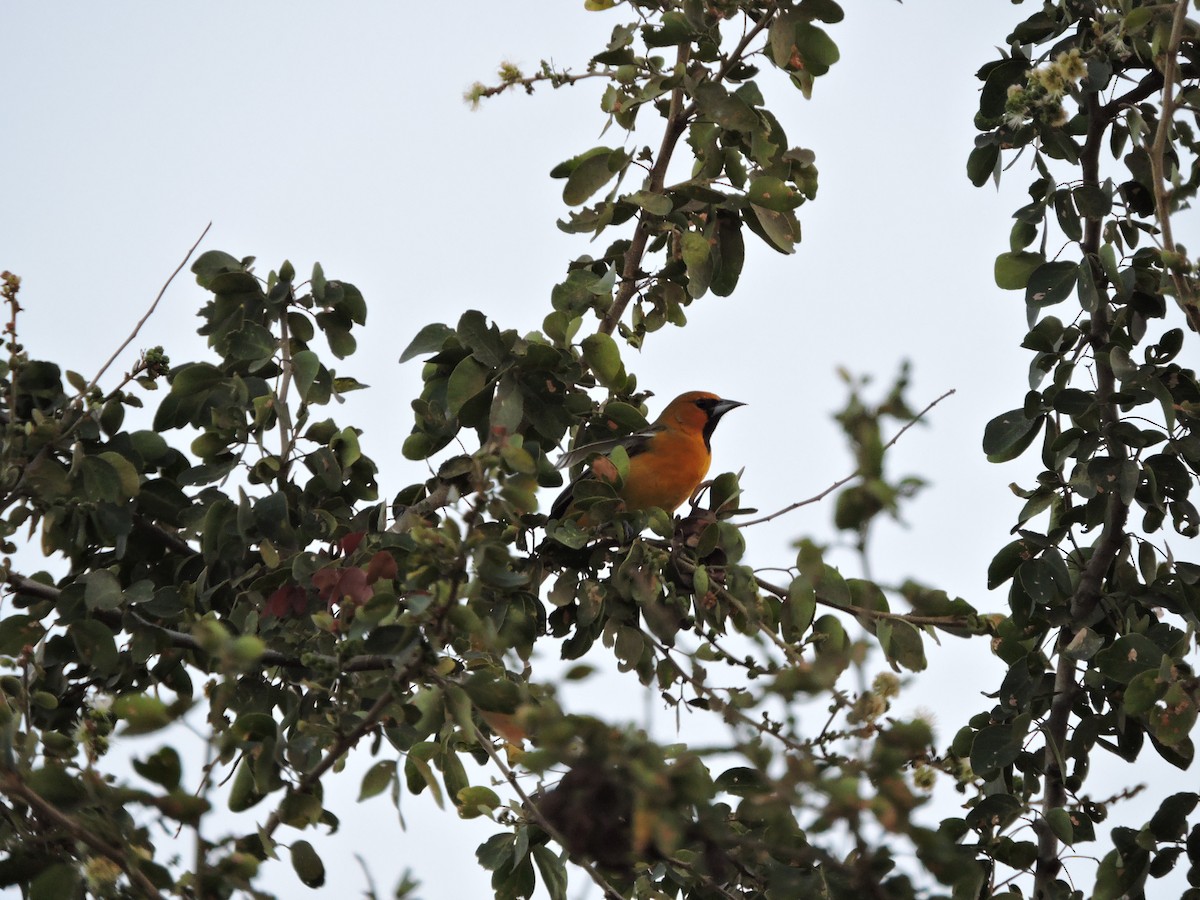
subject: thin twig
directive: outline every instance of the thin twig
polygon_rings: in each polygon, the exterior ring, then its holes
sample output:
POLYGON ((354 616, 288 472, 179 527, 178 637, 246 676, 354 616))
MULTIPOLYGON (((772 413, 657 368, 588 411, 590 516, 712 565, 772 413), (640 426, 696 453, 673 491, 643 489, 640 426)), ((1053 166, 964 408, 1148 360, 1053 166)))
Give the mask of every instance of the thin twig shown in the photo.
POLYGON ((111 365, 136 337, 142 327, 154 312, 169 286, 187 263, 212 226, 210 221, 199 237, 187 252, 184 258, 168 278, 161 288, 147 311, 138 322, 131 333, 103 365, 79 397, 86 397, 98 383, 100 379, 111 365))
MULTIPOLYGON (((969 628, 969 617, 958 615, 937 616, 896 613, 841 603, 817 596, 815 600, 817 604, 859 617, 875 620, 902 621, 917 627, 929 626, 944 628, 969 628)), ((781 599, 787 598, 787 590, 781 586, 775 585, 755 576, 756 584, 781 599)))
POLYGON ((32 789, 15 774, 9 774, 0 781, 0 791, 12 798, 18 799, 34 810, 38 816, 51 822, 94 851, 109 859, 121 869, 140 893, 151 900, 162 900, 163 896, 143 872, 132 862, 128 853, 104 840, 70 816, 63 812, 32 789))
MULTIPOLYGON (((390 685, 386 685, 383 693, 367 712, 362 720, 347 734, 339 736, 321 759, 314 767, 303 774, 297 783, 288 793, 306 793, 320 780, 321 776, 331 768, 347 753, 370 731, 378 724, 387 708, 395 701, 390 685)), ((262 833, 270 837, 282 822, 281 805, 273 811, 262 828, 262 833)))
POLYGON ((752 718, 737 707, 716 694, 715 689, 709 687, 693 672, 689 672, 672 657, 672 649, 666 646, 654 636, 643 631, 642 636, 665 658, 670 660, 680 674, 700 696, 706 697, 726 719, 727 724, 734 725, 729 720, 734 719, 758 733, 772 736, 794 752, 805 756, 811 752, 813 744, 811 741, 802 742, 765 726, 762 722, 752 718))
MULTIPOLYGON (((861 466, 849 475, 833 483, 828 487, 812 497, 794 503, 768 515, 742 523, 738 523, 740 528, 767 522, 794 510, 820 501, 836 490, 863 474, 863 470, 861 466)), ((956 389, 951 388, 930 403, 900 429, 882 448, 881 452, 885 451, 895 444, 904 433, 916 424, 938 404, 951 395, 956 393, 956 389)))
MULTIPOLYGON (((562 833, 550 823, 531 796, 522 788, 515 774, 499 755, 491 742, 471 723, 477 743, 481 746, 522 801, 525 808, 547 834, 565 850, 569 851, 569 846, 562 833)), ((572 859, 573 863, 584 870, 594 882, 605 894, 605 900, 620 900, 624 896, 615 889, 590 861, 572 859)))
POLYGON ((586 79, 599 77, 612 78, 613 74, 612 70, 607 68, 575 74, 542 71, 534 75, 502 80, 500 84, 488 86, 476 82, 463 96, 473 107, 477 106, 480 100, 501 94, 514 87, 521 86, 529 93, 533 93, 535 86, 540 83, 548 83, 554 88, 569 86, 586 79))

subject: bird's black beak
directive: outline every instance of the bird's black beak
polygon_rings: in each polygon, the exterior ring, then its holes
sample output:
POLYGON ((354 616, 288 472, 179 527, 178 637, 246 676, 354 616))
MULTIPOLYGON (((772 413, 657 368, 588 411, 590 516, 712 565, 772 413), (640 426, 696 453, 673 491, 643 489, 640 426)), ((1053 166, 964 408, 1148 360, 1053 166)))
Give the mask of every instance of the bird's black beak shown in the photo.
POLYGON ((709 413, 709 420, 714 421, 719 419, 728 412, 736 408, 747 405, 742 402, 724 399, 721 399, 714 403, 709 413))

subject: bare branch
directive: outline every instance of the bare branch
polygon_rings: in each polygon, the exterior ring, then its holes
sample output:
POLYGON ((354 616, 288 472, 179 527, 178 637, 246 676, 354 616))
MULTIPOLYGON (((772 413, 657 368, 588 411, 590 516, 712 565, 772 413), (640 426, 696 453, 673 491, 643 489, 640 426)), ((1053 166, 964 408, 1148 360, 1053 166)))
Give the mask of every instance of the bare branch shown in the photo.
MULTIPOLYGON (((872 609, 841 603, 817 596, 815 601, 820 605, 853 615, 860 618, 875 620, 902 621, 917 627, 929 626, 947 629, 971 629, 970 617, 957 615, 934 616, 897 613, 872 609)), ((787 589, 764 580, 756 576, 755 581, 758 586, 781 599, 786 598, 787 589)))
POLYGON ((83 397, 90 393, 110 366, 135 338, 146 322, 155 311, 166 291, 175 278, 188 262, 196 249, 212 227, 211 221, 204 229, 199 237, 187 252, 184 258, 168 278, 161 288, 150 307, 138 322, 131 333, 103 365, 79 397, 83 397))
MULTIPOLYGON (((738 524, 741 528, 767 522, 801 507, 821 501, 833 492, 862 475, 861 467, 849 475, 833 483, 817 494, 804 500, 796 502, 768 515, 738 524)), ((918 422, 937 405, 952 394, 956 393, 956 389, 949 389, 930 403, 900 429, 883 447, 881 452, 887 450, 896 443, 903 434, 918 422)))

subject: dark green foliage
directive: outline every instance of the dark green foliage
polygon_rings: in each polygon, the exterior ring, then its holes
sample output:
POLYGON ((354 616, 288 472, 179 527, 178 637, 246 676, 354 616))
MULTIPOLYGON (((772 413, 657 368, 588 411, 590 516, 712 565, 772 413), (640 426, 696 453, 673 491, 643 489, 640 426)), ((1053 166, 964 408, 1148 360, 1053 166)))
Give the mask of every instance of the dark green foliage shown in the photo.
MULTIPOLYGON (((11 598, 0 621, 0 882, 33 896, 228 896, 255 891, 260 866, 286 852, 301 884, 321 886, 332 868, 314 837, 275 846, 280 824, 316 835, 338 823, 323 801, 349 752, 374 758, 354 790, 361 801, 426 793, 464 818, 489 818, 498 828, 476 851, 498 897, 568 896, 568 860, 613 896, 703 898, 1071 896, 1060 860, 1070 852, 1100 859, 1093 896, 1147 895, 1186 858, 1189 882, 1200 881, 1196 793, 1170 792, 1145 824, 1109 817, 1130 792, 1086 785, 1095 753, 1191 766, 1198 685, 1190 662, 1200 615, 1200 569, 1183 550, 1200 530, 1193 489, 1200 466, 1200 389, 1187 352, 1199 323, 1191 258, 1169 236, 1170 215, 1196 193, 1197 46, 1176 4, 1048 2, 1015 29, 1001 57, 980 69, 979 137, 966 165, 975 185, 1002 177, 1014 149, 1029 156, 1036 176, 995 267, 996 284, 1022 297, 1031 367, 981 438, 992 462, 1033 460, 1038 472, 1017 486, 1014 536, 988 567, 988 587, 1006 590, 1007 612, 990 616, 915 580, 894 587, 843 574, 805 537, 781 579, 749 567, 738 477, 719 473, 681 517, 623 509, 613 485, 594 479, 575 488, 594 526, 548 521, 536 491, 562 485, 556 450, 644 427, 646 395, 622 355, 709 294, 731 295, 744 268, 746 231, 784 254, 801 238, 797 210, 818 192, 814 153, 790 145, 756 80, 775 68, 806 97, 840 56, 833 37, 844 12, 831 0, 694 2, 586 0, 587 9, 625 12, 587 74, 607 79, 601 110, 618 130, 658 128, 652 149, 624 139, 581 151, 553 170, 570 211, 561 228, 590 236, 621 229, 596 255, 576 258, 551 293, 542 332, 518 334, 475 310, 418 331, 400 360, 422 360, 423 386, 402 455, 428 466, 428 477, 382 500, 358 431, 320 409, 363 385, 336 368, 353 354, 368 308, 359 291, 315 268, 302 284, 289 262, 262 278, 249 259, 209 250, 193 262, 208 357, 173 363, 156 347, 108 390, 53 361, 30 360, 10 323, 0 375, 0 503, 4 554, 28 528, 66 574, 7 572, 11 598), (1008 669, 983 711, 959 724, 940 753, 929 723, 887 715, 901 680, 885 671, 866 688, 858 678, 871 647, 895 670, 924 671, 937 633, 987 642, 1008 669), (656 692, 668 710, 710 718, 715 727, 702 745, 664 744, 623 724, 578 714, 526 668, 536 648, 577 662, 564 677, 583 682, 601 665, 656 692), (212 806, 211 783, 225 778, 239 825, 223 834, 208 826, 195 858, 180 859, 157 825, 198 830, 212 806), (211 743, 212 773, 191 772, 169 735, 196 706, 211 743), (965 809, 932 828, 921 818, 936 772, 954 781, 965 809), (109 776, 106 749, 127 734, 161 738, 134 759, 130 782, 109 776), (668 161, 690 151, 689 175, 667 183, 668 161)), ((906 368, 878 403, 855 377, 838 418, 853 457, 830 512, 867 561, 872 524, 899 513, 924 482, 887 472, 887 447, 922 415, 908 407, 906 368)), ((476 87, 472 97, 578 79, 547 64, 531 78, 506 65, 497 88, 476 87)), ((5 272, 2 297, 16 322, 19 281, 5 272)))

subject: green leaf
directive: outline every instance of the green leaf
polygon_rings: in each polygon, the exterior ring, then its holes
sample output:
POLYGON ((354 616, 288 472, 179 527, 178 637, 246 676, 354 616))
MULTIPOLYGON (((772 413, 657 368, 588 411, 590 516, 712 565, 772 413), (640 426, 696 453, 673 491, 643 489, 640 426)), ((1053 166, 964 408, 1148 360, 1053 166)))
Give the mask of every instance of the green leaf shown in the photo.
POLYGON ((663 194, 644 190, 633 193, 624 199, 634 203, 651 215, 663 217, 670 214, 673 209, 673 203, 670 197, 663 194))
POLYGON ((311 291, 314 298, 320 303, 324 302, 327 280, 324 273, 323 268, 319 262, 315 262, 313 266, 310 282, 311 291))
POLYGON ((86 585, 84 597, 86 606, 90 610, 109 610, 119 608, 124 598, 119 582, 115 576, 106 569, 97 569, 85 574, 79 579, 86 585))
POLYGON ((432 323, 422 328, 408 345, 399 358, 399 362, 403 363, 415 357, 441 351, 447 338, 455 334, 454 330, 442 323, 432 323))
POLYGON ((492 811, 501 805, 501 801, 498 795, 490 788, 483 786, 469 786, 458 791, 456 797, 456 805, 461 818, 468 819, 491 815, 492 811))
POLYGON ((536 845, 531 849, 531 854, 540 875, 543 886, 551 900, 566 900, 568 881, 564 860, 545 845, 536 845))
POLYGON ((795 30, 795 45, 803 61, 803 69, 814 76, 824 75, 840 58, 840 52, 836 44, 823 29, 809 23, 799 23, 795 30))
POLYGON ((1074 842, 1074 830, 1070 813, 1065 808, 1055 808, 1048 811, 1044 818, 1047 824, 1056 837, 1065 844, 1070 845, 1074 842))
POLYGON ((143 430, 130 432, 129 438, 134 450, 146 464, 152 465, 162 461, 167 455, 170 449, 165 439, 157 431, 143 430))
POLYGON ((1013 722, 986 726, 977 733, 972 744, 970 759, 972 769, 983 776, 1013 764, 1021 750, 1024 738, 1024 731, 1015 727, 1013 722))
POLYGON ((717 296, 730 296, 736 287, 744 264, 745 250, 740 218, 735 215, 719 214, 717 222, 717 244, 710 290, 717 296))
POLYGON ((625 384, 625 371, 616 342, 608 334, 596 333, 585 338, 581 344, 582 353, 585 361, 602 385, 618 391, 625 384))
POLYGON ((1200 798, 1197 793, 1188 791, 1172 794, 1163 801, 1148 823, 1150 831, 1158 841, 1176 841, 1182 839, 1188 830, 1188 817, 1195 808, 1200 798))
POLYGON ((800 225, 793 212, 779 212, 751 204, 748 212, 744 213, 744 223, 770 246, 779 252, 789 254, 794 252, 794 245, 802 239, 800 225))
POLYGON ((169 725, 172 719, 165 703, 159 699, 147 694, 127 694, 117 698, 113 703, 112 712, 116 718, 124 720, 126 724, 122 733, 128 735, 138 735, 150 733, 169 725))
POLYGON ((114 503, 122 499, 122 489, 121 480, 116 470, 106 461, 96 456, 83 457, 79 464, 79 471, 82 478, 84 496, 90 501, 106 501, 114 503))
POLYGON ((359 325, 366 325, 367 309, 365 299, 355 285, 344 282, 332 282, 341 288, 341 298, 335 305, 335 309, 349 317, 352 322, 359 325))
POLYGON ((434 801, 439 808, 445 808, 441 787, 428 761, 437 750, 437 745, 427 742, 421 742, 411 747, 405 761, 405 774, 406 784, 410 792, 415 795, 421 793, 426 787, 430 788, 434 801))
POLYGON ((994 276, 997 286, 1005 290, 1018 290, 1025 289, 1032 274, 1037 268, 1045 263, 1043 254, 1023 251, 1000 253, 995 262, 994 276))
POLYGON ((834 0, 801 0, 798 12, 804 16, 831 24, 836 24, 844 19, 844 12, 840 5, 834 0))
POLYGON ((1026 303, 1036 308, 1046 307, 1061 302, 1070 296, 1075 287, 1080 265, 1075 262, 1048 262, 1039 266, 1030 274, 1026 288, 1026 303))
POLYGON ((711 247, 708 240, 704 235, 694 231, 686 231, 681 238, 681 253, 686 266, 690 269, 698 267, 708 261, 711 247))
POLYGON ((682 255, 687 269, 688 281, 687 290, 691 297, 698 298, 706 292, 710 284, 713 270, 712 249, 708 239, 702 234, 688 230, 682 237, 682 255))
POLYGON ((781 633, 783 639, 793 643, 801 642, 811 626, 815 616, 816 606, 816 591, 809 578, 799 574, 789 585, 787 595, 783 602, 780 619, 781 633))
POLYGON ((482 392, 487 385, 491 370, 470 356, 466 356, 459 362, 449 376, 447 387, 447 408, 451 415, 457 416, 467 402, 482 392))
POLYGON ((1173 747, 1186 741, 1197 720, 1197 703, 1194 694, 1177 681, 1169 685, 1161 701, 1162 705, 1156 707, 1151 717, 1152 733, 1163 744, 1173 747))
POLYGON ((324 865, 320 857, 309 842, 304 840, 297 840, 292 843, 290 850, 291 860, 293 868, 303 884, 311 888, 321 887, 325 882, 326 875, 324 865))
MULTIPOLYGON (((566 165, 571 165, 563 191, 563 201, 570 206, 578 206, 585 202, 617 174, 627 161, 623 152, 606 147, 596 147, 577 157, 566 165)), ((561 166, 552 171, 552 177, 559 177, 554 174, 561 170, 561 166)))
POLYGON ((394 760, 382 760, 371 766, 362 779, 358 802, 377 795, 387 789, 394 779, 396 772, 396 764, 394 760))
POLYGON ((263 795, 256 790, 253 767, 248 757, 243 757, 236 770, 231 784, 228 805, 229 809, 234 812, 241 812, 253 807, 263 799, 263 795))
POLYGON ((500 675, 482 670, 475 673, 462 684, 463 688, 473 704, 479 709, 492 712, 514 713, 522 700, 522 690, 516 683, 500 675))
POLYGON ((184 396, 193 395, 208 391, 225 380, 225 376, 218 368, 207 363, 193 363, 182 366, 174 372, 171 381, 171 393, 184 396))
POLYGON ((702 114, 725 130, 741 132, 752 132, 760 127, 760 120, 756 112, 746 101, 736 94, 732 94, 721 84, 710 80, 701 82, 696 88, 694 94, 697 106, 702 114))
POLYGON ((747 192, 747 197, 752 204, 778 212, 782 212, 796 208, 804 202, 804 197, 788 183, 779 178, 772 176, 763 175, 756 178, 751 182, 747 192))
POLYGON ((1051 606, 1056 604, 1061 597, 1053 571, 1050 566, 1043 559, 1032 559, 1023 563, 1018 570, 1018 575, 1021 585, 1032 599, 1041 606, 1051 606))
POLYGON ((70 863, 61 862, 52 865, 42 871, 29 883, 28 900, 61 900, 81 896, 82 884, 81 872, 77 866, 70 863))
POLYGON ((320 363, 318 355, 310 350, 300 350, 292 355, 291 362, 293 369, 293 382, 301 400, 304 401, 308 399, 308 393, 320 369, 320 363))
POLYGON ((1072 197, 1079 212, 1083 217, 1091 219, 1104 219, 1112 210, 1112 198, 1111 193, 1096 185, 1085 184, 1077 187, 1072 191, 1072 197))
POLYGON ((228 281, 231 288, 236 283, 249 284, 257 288, 257 282, 246 270, 241 261, 222 251, 210 250, 200 255, 191 266, 191 270, 196 276, 197 283, 202 287, 212 290, 219 283, 224 290, 228 281), (236 279, 243 277, 249 281, 222 279, 221 276, 233 274, 236 279))
POLYGON ((1027 448, 1042 426, 1045 417, 1040 415, 1031 420, 1026 417, 1023 409, 1015 409, 993 418, 985 427, 982 446, 989 461, 994 463, 1005 462, 1017 457, 1027 448))
POLYGON ((74 777, 59 765, 51 764, 29 772, 22 779, 27 786, 42 798, 59 807, 72 808, 87 800, 88 792, 81 781, 74 777))
POLYGON ((489 325, 484 315, 476 310, 468 310, 461 316, 457 326, 457 333, 462 344, 471 350, 474 357, 485 366, 495 369, 504 363, 506 356, 506 349, 496 326, 489 325))
POLYGON ((884 654, 889 661, 914 672, 923 671, 927 666, 922 639, 919 631, 911 624, 902 620, 882 620, 877 623, 877 636, 884 654))
POLYGON ((1121 683, 1128 684, 1138 673, 1149 670, 1157 672, 1164 655, 1161 649, 1145 635, 1137 634, 1127 634, 1116 640, 1112 646, 1096 654, 1096 664, 1105 675, 1121 683))
POLYGON ((119 659, 114 637, 111 630, 99 621, 88 619, 70 624, 69 629, 77 652, 82 660, 91 666, 99 676, 105 677, 115 671, 118 665, 119 659))
POLYGON ((182 770, 180 758, 176 750, 168 746, 164 746, 143 761, 136 758, 132 760, 133 767, 137 773, 148 780, 160 785, 169 791, 173 790, 179 786, 182 774, 182 770))
POLYGON ((998 165, 1000 158, 1000 148, 995 144, 989 143, 974 148, 968 156, 967 167, 968 179, 977 187, 981 186, 998 171, 998 165))

